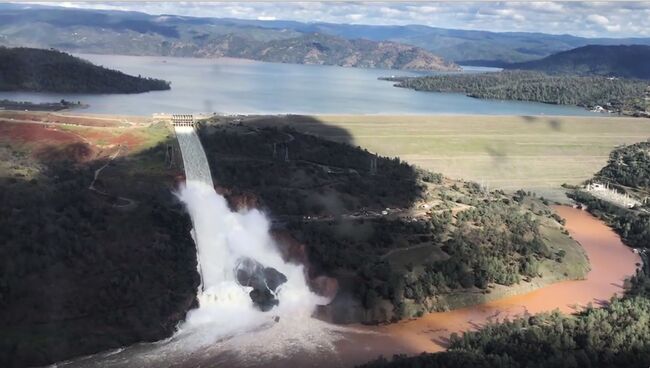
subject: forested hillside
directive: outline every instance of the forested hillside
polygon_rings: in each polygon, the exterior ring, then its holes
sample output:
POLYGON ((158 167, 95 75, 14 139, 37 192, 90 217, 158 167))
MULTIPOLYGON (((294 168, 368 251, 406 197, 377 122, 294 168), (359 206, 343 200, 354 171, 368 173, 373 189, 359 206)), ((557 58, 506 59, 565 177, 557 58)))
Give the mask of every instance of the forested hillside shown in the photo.
POLYGON ((436 354, 425 354, 414 357, 394 357, 392 361, 381 359, 361 366, 367 368, 389 367, 394 368, 479 368, 493 368, 556 367, 560 368, 579 367, 617 367, 644 368, 650 364, 650 323, 650 284, 648 277, 650 271, 646 268, 633 281, 635 286, 625 298, 615 300, 603 309, 589 308, 576 316, 568 316, 557 312, 545 313, 498 324, 489 324, 477 331, 464 333, 462 336, 452 335, 448 351, 436 354))
POLYGON ((511 64, 504 67, 508 69, 533 70, 553 74, 559 74, 589 76, 601 76, 627 78, 650 79, 650 46, 644 45, 621 45, 615 46, 589 45, 582 47, 557 53, 539 60, 511 64))
POLYGON ((156 90, 165 90, 170 89, 170 83, 159 79, 146 78, 131 76, 118 71, 94 65, 87 61, 59 51, 28 48, 10 48, 0 47, 0 91, 23 91, 73 93, 138 93, 156 90))
POLYGON ((635 144, 621 147, 611 152, 607 165, 596 174, 596 178, 611 183, 619 184, 628 187, 638 188, 648 192, 650 191, 650 140, 635 144))
MULTIPOLYGON (((620 234, 626 244, 638 248, 645 264, 630 281, 624 297, 612 299, 610 303, 601 308, 589 307, 576 315, 566 315, 556 312, 538 314, 500 323, 491 323, 482 327, 478 331, 466 332, 461 335, 452 334, 448 351, 436 354, 424 354, 414 357, 394 357, 391 361, 381 358, 362 367, 369 368, 391 367, 396 368, 443 367, 447 368, 462 367, 509 367, 513 368, 536 367, 631 367, 644 368, 650 366, 650 263, 648 257, 650 242, 650 214, 642 211, 625 209, 603 201, 581 191, 576 191, 570 195, 578 202, 586 205, 589 211, 604 220, 620 234)), ((611 170, 612 160, 618 162, 620 157, 634 156, 644 144, 616 149, 612 154, 610 162, 599 175, 611 175, 612 180, 618 180, 617 175, 624 177, 630 172, 626 169, 622 171, 611 170)), ((636 182, 645 183, 649 172, 643 171, 636 182)), ((645 161, 626 162, 633 167, 645 161)))
POLYGON ((553 104, 575 105, 585 107, 602 106, 611 111, 623 112, 627 111, 638 112, 646 112, 649 103, 645 98, 650 95, 650 83, 638 80, 612 79, 601 77, 551 76, 539 72, 521 71, 502 71, 504 72, 449 75, 443 75, 409 78, 386 78, 384 79, 397 82, 396 86, 422 91, 443 92, 459 92, 477 98, 532 101, 553 104))
POLYGON ((170 336, 193 304, 199 279, 196 269, 196 249, 189 233, 190 221, 181 203, 170 193, 176 171, 165 166, 166 143, 125 158, 119 157, 103 170, 94 187, 109 194, 101 195, 89 189, 97 169, 108 163, 108 156, 118 147, 107 144, 121 140, 120 153, 138 149, 139 137, 165 136, 166 127, 123 130, 58 128, 58 124, 13 123, 4 118, 0 125, 0 308, 0 367, 42 366, 73 357, 121 347, 142 341, 157 341, 170 336), (117 193, 130 199, 130 204, 117 197, 117 193), (92 145, 88 141, 100 142, 103 147, 92 145), (104 156, 92 161, 98 153, 104 156))
POLYGON ((578 202, 584 204, 590 212, 601 218, 617 231, 628 245, 642 249, 650 247, 650 151, 650 142, 646 141, 631 145, 619 147, 611 152, 607 165, 600 170, 594 177, 594 181, 609 183, 612 188, 628 194, 642 202, 639 208, 627 209, 597 198, 585 191, 577 190, 570 192, 569 196, 578 202))
POLYGON ((248 42, 250 50, 232 50, 232 46, 223 52, 226 56, 243 57, 266 61, 305 64, 317 64, 372 68, 423 70, 448 71, 457 71, 461 68, 421 48, 394 42, 378 42, 360 39, 354 39, 350 40, 329 35, 317 34, 307 34, 296 38, 275 40, 259 44, 248 42))
MULTIPOLYGON (((431 310, 442 310, 476 303, 497 293, 493 288, 525 284, 533 279, 542 283, 583 277, 587 269, 587 261, 576 243, 565 234, 544 202, 521 191, 512 196, 499 192, 487 193, 478 184, 445 180, 440 174, 420 170, 396 158, 376 157, 376 173, 370 169, 374 154, 349 145, 329 141, 289 129, 238 127, 226 127, 221 120, 217 126, 208 126, 201 131, 201 137, 214 177, 234 197, 255 195, 257 207, 263 208, 279 225, 282 232, 305 246, 312 275, 326 275, 337 279, 341 287, 336 299, 327 309, 329 315, 338 322, 383 322, 416 316, 431 310), (544 239, 549 233, 554 235, 554 243, 544 239)), ((274 119, 272 126, 282 126, 282 119, 274 119)))

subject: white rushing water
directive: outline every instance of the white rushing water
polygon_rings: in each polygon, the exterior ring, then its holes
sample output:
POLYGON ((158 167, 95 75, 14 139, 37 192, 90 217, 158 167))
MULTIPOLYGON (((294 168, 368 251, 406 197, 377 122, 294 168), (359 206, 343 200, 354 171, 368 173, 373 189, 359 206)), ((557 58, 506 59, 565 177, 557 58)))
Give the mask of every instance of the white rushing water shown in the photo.
MULTIPOLYGON (((326 299, 311 292, 306 281, 303 266, 285 262, 269 232, 270 223, 263 213, 254 209, 237 212, 231 211, 225 198, 215 192, 206 156, 199 139, 192 127, 176 127, 176 133, 183 157, 186 175, 186 184, 177 195, 185 204, 194 225, 193 235, 197 248, 198 267, 201 277, 201 286, 198 292, 199 307, 189 312, 185 322, 180 325, 177 336, 190 336, 199 345, 208 344, 224 337, 230 338, 243 332, 294 325, 290 328, 294 333, 308 325, 314 325, 311 316, 317 304, 327 303, 326 299), (279 287, 276 294, 279 304, 270 311, 263 312, 255 308, 248 294, 252 288, 239 285, 236 280, 235 269, 242 257, 253 259, 267 267, 272 267, 287 276, 287 282, 279 287)), ((278 341, 265 341, 269 347, 278 341)), ((288 334, 284 328, 280 334, 288 334)))
MULTIPOLYGON (((183 328, 196 324, 219 322, 232 306, 238 315, 248 314, 247 320, 256 319, 256 315, 268 319, 269 314, 255 309, 248 294, 251 288, 243 287, 236 282, 235 269, 242 258, 253 259, 267 267, 272 267, 284 274, 288 280, 278 288, 277 295, 281 302, 273 311, 273 315, 280 315, 290 311, 292 315, 303 313, 310 316, 316 305, 324 300, 310 291, 305 279, 303 266, 285 262, 269 232, 270 224, 264 214, 255 209, 238 212, 231 211, 225 198, 217 193, 214 189, 208 162, 200 140, 192 127, 175 127, 176 133, 181 150, 186 174, 186 185, 182 187, 177 195, 184 202, 191 217, 194 228, 192 233, 197 247, 198 266, 201 277, 201 286, 198 292, 199 308, 190 312, 183 328)), ((238 323, 231 318, 223 320, 230 325, 238 323)))
POLYGON ((192 127, 175 127, 176 136, 182 152, 182 157, 185 170, 186 180, 189 183, 200 182, 212 188, 213 183, 208 162, 200 140, 192 127))
POLYGON ((231 211, 225 198, 217 193, 214 189, 206 155, 195 131, 190 127, 175 127, 176 134, 182 152, 186 175, 186 183, 176 195, 183 201, 191 217, 194 229, 192 233, 197 249, 198 268, 201 276, 201 285, 197 292, 199 307, 188 312, 186 320, 179 325, 176 333, 168 339, 154 343, 137 344, 126 348, 58 363, 59 367, 193 367, 199 366, 260 367, 297 357, 330 356, 328 366, 338 366, 334 342, 350 329, 331 325, 313 318, 312 314, 318 304, 324 304, 329 301, 311 292, 307 284, 303 266, 285 262, 269 232, 270 222, 259 210, 231 211), (235 269, 241 257, 251 258, 267 267, 273 267, 287 277, 287 281, 277 289, 276 294, 279 304, 269 311, 264 312, 256 308, 248 294, 252 288, 239 285, 235 276, 235 269))

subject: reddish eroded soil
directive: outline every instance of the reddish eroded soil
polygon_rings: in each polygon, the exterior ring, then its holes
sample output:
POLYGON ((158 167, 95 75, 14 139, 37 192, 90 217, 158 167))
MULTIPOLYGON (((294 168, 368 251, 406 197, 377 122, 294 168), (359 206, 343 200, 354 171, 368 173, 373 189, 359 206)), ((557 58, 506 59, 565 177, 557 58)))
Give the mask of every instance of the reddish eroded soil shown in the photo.
POLYGON ((33 143, 44 144, 48 143, 52 144, 73 143, 80 141, 80 139, 69 133, 52 128, 47 127, 45 124, 34 124, 14 123, 4 120, 0 120, 0 140, 5 140, 14 142, 19 140, 23 143, 33 143))
POLYGON ((89 129, 79 129, 72 133, 78 135, 99 146, 114 145, 119 145, 131 148, 137 147, 143 143, 144 139, 129 131, 119 134, 114 134, 115 130, 113 130, 99 129, 87 128, 89 129))
POLYGON ((14 121, 4 118, 9 112, 4 112, 0 117, 0 142, 4 140, 13 144, 19 144, 31 151, 32 156, 40 160, 55 160, 68 159, 79 162, 108 157, 112 153, 112 149, 106 150, 107 146, 121 146, 125 148, 132 149, 141 145, 145 139, 130 131, 124 131, 120 134, 115 134, 115 130, 108 129, 86 128, 77 129, 70 131, 61 129, 55 124, 49 123, 45 124, 30 122, 23 120, 14 121))
POLYGON ((89 144, 80 137, 70 132, 62 131, 44 124, 37 124, 15 123, 0 120, 0 141, 11 142, 12 145, 21 145, 29 151, 33 157, 41 161, 65 160, 65 159, 77 162, 82 162, 97 158, 99 155, 99 150, 95 147, 89 144))
POLYGON ((68 115, 54 113, 34 112, 6 111, 2 111, 0 114, 0 118, 28 121, 51 123, 60 123, 98 127, 112 127, 127 126, 122 119, 115 118, 68 115))

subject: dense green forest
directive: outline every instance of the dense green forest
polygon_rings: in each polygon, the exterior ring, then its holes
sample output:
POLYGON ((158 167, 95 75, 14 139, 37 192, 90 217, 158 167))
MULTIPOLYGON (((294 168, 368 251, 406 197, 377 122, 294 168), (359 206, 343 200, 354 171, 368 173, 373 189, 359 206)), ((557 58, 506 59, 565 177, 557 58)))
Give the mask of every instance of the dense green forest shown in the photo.
MULTIPOLYGON (((280 232, 285 232, 306 246, 312 273, 337 277, 345 286, 340 300, 335 300, 331 309, 354 315, 340 320, 374 322, 404 318, 436 308, 443 309, 449 305, 435 299, 453 291, 476 290, 489 293, 492 285, 511 285, 540 276, 540 264, 562 262, 563 252, 549 248, 540 235, 540 222, 555 222, 549 208, 522 192, 510 197, 501 192, 485 193, 478 184, 458 182, 450 186, 444 185, 442 175, 420 170, 397 159, 376 156, 354 146, 329 141, 288 128, 261 128, 219 125, 202 128, 201 136, 216 182, 227 189, 231 197, 245 197, 252 192, 258 200, 256 204, 270 214, 280 232), (406 210, 419 201, 435 199, 439 204, 428 215, 413 217, 406 210), (352 307, 341 304, 348 296, 359 302, 352 307), (534 212, 525 204, 525 200, 538 202, 534 212), (459 206, 467 209, 452 216, 452 209, 459 206), (376 172, 371 171, 372 158, 377 159, 376 172), (403 251, 412 247, 418 248, 417 254, 403 251), (392 306, 379 311, 386 301, 392 306)), ((584 270, 566 277, 579 278, 584 270)))
POLYGON ((463 74, 442 75, 408 78, 383 78, 387 80, 397 81, 396 86, 424 91, 465 93, 469 96, 478 98, 531 101, 553 104, 574 105, 588 107, 599 105, 611 111, 646 111, 649 103, 643 98, 650 93, 650 86, 648 82, 639 80, 611 79, 602 77, 550 76, 539 72, 523 71, 504 71, 491 73, 463 74))
POLYGON ((650 79, 650 46, 644 45, 588 45, 570 50, 557 53, 538 60, 509 64, 504 68, 508 69, 533 70, 553 74, 579 75, 586 76, 598 76, 645 79, 650 79))
MULTIPOLYGON (((541 238, 538 220, 514 201, 508 205, 496 197, 490 200, 474 202, 473 208, 462 212, 454 219, 449 210, 436 213, 418 221, 388 220, 356 221, 349 225, 372 234, 366 238, 354 233, 342 233, 340 224, 335 221, 320 223, 293 223, 290 229, 297 239, 309 246, 310 261, 329 273, 356 272, 353 295, 361 300, 364 308, 371 311, 380 306, 383 300, 389 301, 394 308, 365 322, 380 322, 411 317, 431 310, 422 307, 427 299, 433 302, 451 292, 477 289, 490 294, 490 286, 497 284, 509 286, 541 276, 540 265, 545 259, 560 263, 565 253, 552 250, 541 238), (420 259, 401 265, 382 257, 388 251, 423 244, 438 246, 442 253, 437 259, 420 259)), ((446 304, 434 303, 432 310, 443 310, 450 307, 446 304)))
MULTIPOLYGON (((608 162, 594 177, 594 181, 604 181, 641 199, 648 198, 650 187, 650 141, 618 147, 611 152, 608 162)), ((639 208, 629 209, 620 207, 597 198, 586 192, 579 190, 575 190, 567 194, 577 202, 585 205, 588 211, 602 219, 619 233, 627 245, 639 248, 650 248, 650 207, 648 202, 639 208)))
MULTIPOLYGON (((647 253, 650 242, 650 213, 622 208, 600 200, 583 191, 576 191, 570 194, 573 199, 587 206, 588 210, 608 223, 631 246, 640 248, 644 264, 630 281, 624 297, 614 298, 601 308, 590 307, 575 315, 565 315, 558 312, 545 313, 523 317, 501 323, 490 323, 477 331, 465 332, 461 336, 452 333, 448 351, 436 354, 423 354, 415 357, 397 356, 390 360, 382 358, 362 366, 368 368, 392 367, 397 368, 442 367, 605 367, 632 367, 645 368, 650 366, 650 262, 647 253)), ((619 182, 633 183, 627 179, 616 177, 619 173, 624 177, 631 172, 639 172, 635 166, 648 164, 644 159, 628 163, 630 167, 618 172, 617 166, 611 167, 612 162, 599 173, 619 182)), ((615 160, 630 155, 634 158, 641 144, 617 149, 610 156, 615 160)), ((634 182, 645 183, 648 178, 648 172, 643 172, 634 182)))
MULTIPOLYGON (((489 323, 477 331, 465 332, 461 336, 452 333, 448 350, 442 353, 428 354, 412 357, 396 356, 391 360, 381 358, 362 366, 368 368, 472 367, 540 367, 633 367, 644 368, 650 366, 650 266, 646 255, 644 265, 631 280, 629 289, 623 298, 614 298, 604 308, 588 308, 576 315, 565 315, 556 311, 518 318, 500 323, 489 323)), ((648 233, 644 239, 645 245, 650 244, 650 237, 648 233)))
MULTIPOLYGON (((424 184, 417 178, 423 174, 399 159, 377 157, 378 175, 368 175, 372 154, 354 147, 321 139, 311 135, 302 134, 290 129, 271 129, 249 130, 245 126, 238 129, 226 128, 208 135, 204 129, 201 136, 211 167, 213 175, 222 186, 241 191, 253 191, 263 199, 262 207, 273 211, 273 215, 291 215, 295 216, 312 215, 330 216, 364 207, 377 209, 408 206, 424 194, 424 184), (328 198, 330 193, 334 193, 333 199, 328 198)), ((441 175, 434 175, 434 180, 441 180, 441 175)))
POLYGON ((630 187, 638 188, 647 192, 650 192, 650 140, 622 147, 611 151, 607 165, 598 172, 594 178, 603 180, 609 183, 630 187))
POLYGON ((59 51, 28 48, 12 48, 0 47, 0 91, 22 91, 45 92, 74 93, 138 93, 157 90, 170 90, 170 83, 164 80, 131 76, 118 71, 94 65, 87 61, 59 51))
POLYGON ((28 152, 6 143, 0 143, 1 170, 0 187, 0 326, 0 367, 41 366, 73 357, 145 341, 155 341, 168 337, 195 302, 195 294, 199 281, 196 271, 196 253, 189 231, 192 225, 182 206, 171 193, 171 178, 163 169, 166 149, 163 145, 124 160, 118 159, 103 171, 103 180, 95 184, 133 199, 135 206, 119 207, 116 198, 99 196, 88 189, 95 170, 106 162, 81 163, 65 159, 52 161, 56 155, 44 155, 48 161, 36 161, 28 152), (26 177, 24 173, 35 171, 37 175, 26 177))
POLYGON ((448 351, 436 354, 424 354, 413 357, 395 357, 390 361, 382 358, 362 366, 368 368, 391 367, 395 368, 472 367, 510 367, 514 368, 533 367, 545 368, 550 367, 613 367, 646 368, 650 363, 650 283, 649 278, 650 272, 646 267, 634 281, 635 286, 625 298, 612 300, 610 304, 603 308, 588 308, 576 316, 567 316, 558 312, 544 313, 495 324, 489 324, 474 332, 465 333, 461 336, 452 335, 448 351))

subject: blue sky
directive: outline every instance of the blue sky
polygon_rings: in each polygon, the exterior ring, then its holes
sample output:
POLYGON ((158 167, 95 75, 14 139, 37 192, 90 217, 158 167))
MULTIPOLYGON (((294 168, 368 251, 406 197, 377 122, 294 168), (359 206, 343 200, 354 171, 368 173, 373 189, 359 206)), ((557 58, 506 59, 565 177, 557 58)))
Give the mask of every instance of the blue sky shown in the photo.
POLYGON ((142 11, 153 14, 171 14, 195 16, 293 20, 308 22, 319 21, 341 23, 402 25, 407 24, 420 24, 438 27, 482 30, 539 32, 559 34, 565 33, 589 37, 650 37, 650 2, 502 2, 279 2, 91 2, 60 2, 46 4, 73 7, 142 11))

